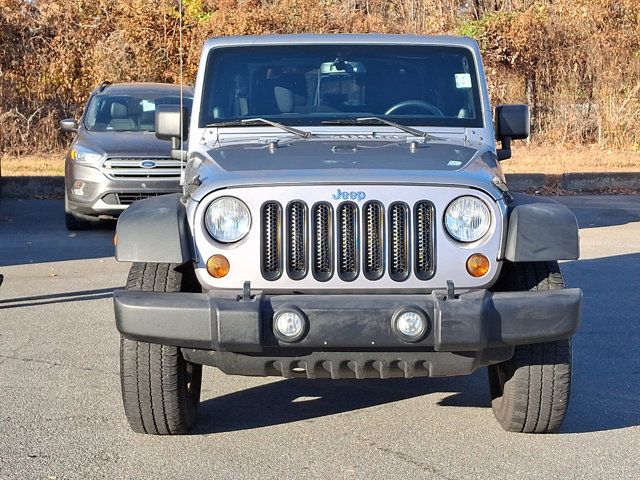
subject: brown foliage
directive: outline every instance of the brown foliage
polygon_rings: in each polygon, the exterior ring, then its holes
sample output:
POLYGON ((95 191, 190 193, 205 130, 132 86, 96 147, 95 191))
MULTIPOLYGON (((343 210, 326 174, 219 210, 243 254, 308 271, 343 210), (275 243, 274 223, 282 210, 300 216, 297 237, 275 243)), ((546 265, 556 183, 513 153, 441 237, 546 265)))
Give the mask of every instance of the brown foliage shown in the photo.
MULTIPOLYGON (((185 81, 193 82, 203 40, 209 37, 222 35, 307 32, 459 33, 476 37, 483 49, 493 102, 528 101, 533 104, 535 132, 548 143, 579 144, 598 143, 609 146, 640 149, 640 2, 634 0, 320 0, 183 0, 183 26, 185 81)), ((102 80, 179 82, 179 0, 0 0, 0 153, 21 154, 58 148, 67 140, 58 131, 57 122, 61 117, 78 116, 89 92, 102 80)))

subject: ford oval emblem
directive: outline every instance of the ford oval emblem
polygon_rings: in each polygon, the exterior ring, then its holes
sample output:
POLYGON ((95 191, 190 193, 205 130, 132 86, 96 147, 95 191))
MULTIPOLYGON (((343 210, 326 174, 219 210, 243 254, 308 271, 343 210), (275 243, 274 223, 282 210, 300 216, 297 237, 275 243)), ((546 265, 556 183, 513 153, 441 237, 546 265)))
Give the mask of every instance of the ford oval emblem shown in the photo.
POLYGON ((157 163, 155 161, 151 160, 145 160, 140 163, 140 165, 142 168, 146 168, 151 169, 156 167, 157 165, 157 163))

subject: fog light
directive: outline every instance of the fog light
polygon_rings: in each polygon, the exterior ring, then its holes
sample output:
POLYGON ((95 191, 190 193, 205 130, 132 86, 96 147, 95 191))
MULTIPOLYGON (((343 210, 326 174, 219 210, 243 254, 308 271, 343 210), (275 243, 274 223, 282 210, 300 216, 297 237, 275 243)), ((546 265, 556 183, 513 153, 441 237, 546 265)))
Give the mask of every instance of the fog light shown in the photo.
POLYGON ((72 185, 71 191, 74 195, 79 196, 84 196, 84 189, 86 185, 87 184, 83 181, 79 180, 75 180, 73 184, 72 185))
POLYGON ((212 277, 217 278, 221 278, 225 276, 229 273, 230 267, 229 261, 225 256, 217 254, 209 258, 206 265, 207 271, 212 277))
POLYGON ((300 340, 305 336, 307 329, 307 321, 302 313, 294 310, 283 310, 275 314, 273 322, 274 326, 274 333, 277 338, 285 342, 296 342, 300 340))
POLYGON ((416 342, 422 339, 427 331, 428 323, 426 314, 417 308, 408 308, 397 311, 392 320, 392 329, 394 333, 404 341, 412 342, 416 342))
POLYGON ((476 253, 470 256, 466 262, 466 266, 468 273, 474 277, 479 277, 483 276, 488 272, 490 267, 490 263, 487 257, 481 254, 476 253))

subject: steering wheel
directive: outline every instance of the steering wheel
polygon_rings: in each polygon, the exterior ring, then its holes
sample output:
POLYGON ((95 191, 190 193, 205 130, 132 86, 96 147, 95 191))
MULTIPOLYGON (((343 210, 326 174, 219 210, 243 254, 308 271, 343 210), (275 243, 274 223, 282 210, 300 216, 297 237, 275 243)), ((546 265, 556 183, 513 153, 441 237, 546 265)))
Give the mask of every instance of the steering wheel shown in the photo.
POLYGON ((411 107, 416 107, 424 110, 429 112, 435 116, 445 117, 444 113, 440 109, 432 104, 424 101, 418 100, 407 100, 396 104, 387 109, 384 115, 390 115, 400 110, 411 107))

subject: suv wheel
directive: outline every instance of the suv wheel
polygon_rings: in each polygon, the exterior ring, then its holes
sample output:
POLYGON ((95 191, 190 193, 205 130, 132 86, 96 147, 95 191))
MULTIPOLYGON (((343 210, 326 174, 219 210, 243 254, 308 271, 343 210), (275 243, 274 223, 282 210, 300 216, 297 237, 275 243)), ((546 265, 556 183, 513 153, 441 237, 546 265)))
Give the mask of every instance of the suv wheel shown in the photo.
MULTIPOLYGON (((184 434, 194 425, 200 398, 202 366, 186 361, 177 347, 137 341, 121 337, 120 352, 120 373, 123 403, 127 419, 132 429, 137 433, 160 434, 184 434)), ((134 263, 130 271, 126 288, 131 290, 171 292, 184 291, 194 291, 196 283, 192 269, 173 264, 134 263)))
MULTIPOLYGON (((507 361, 488 367, 489 381, 494 415, 505 430, 509 431, 529 433, 547 433, 555 430, 561 425, 569 405, 572 364, 570 338, 558 341, 516 346, 513 357, 507 361)), ((493 291, 536 290, 544 290, 564 288, 564 281, 557 262, 514 263, 504 262, 502 273, 493 291)))

